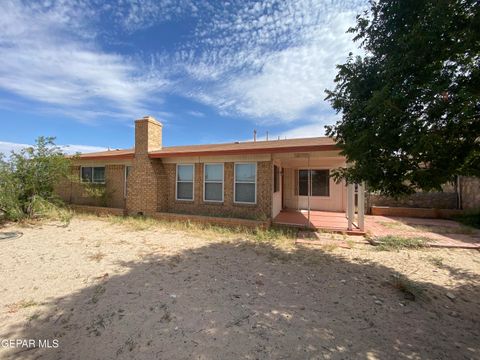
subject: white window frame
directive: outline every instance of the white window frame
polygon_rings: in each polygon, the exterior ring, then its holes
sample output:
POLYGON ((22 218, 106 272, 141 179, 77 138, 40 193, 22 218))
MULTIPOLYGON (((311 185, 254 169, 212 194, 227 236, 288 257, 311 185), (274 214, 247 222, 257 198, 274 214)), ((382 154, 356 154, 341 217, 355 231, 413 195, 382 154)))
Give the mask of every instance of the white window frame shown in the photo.
POLYGON ((309 197, 308 193, 310 193, 310 197, 327 199, 331 198, 331 194, 330 177, 331 169, 329 168, 319 168, 315 167, 317 168, 309 168, 311 169, 305 168, 298 168, 297 180, 298 184, 298 192, 295 196, 302 197, 309 197), (310 171, 315 170, 324 170, 328 171, 328 176, 329 174, 328 181, 328 185, 329 195, 326 196, 322 195, 311 195, 312 191, 312 185, 310 180, 310 176, 309 174, 308 181, 308 190, 307 195, 300 195, 299 193, 300 187, 299 189, 300 179, 300 170, 306 170, 310 171))
POLYGON ((183 163, 179 164, 176 164, 175 183, 175 197, 176 201, 178 201, 193 202, 195 198, 195 164, 189 163, 183 163), (178 178, 178 167, 180 166, 192 166, 192 199, 179 199, 178 196, 178 183, 181 182, 187 182, 185 181, 179 181, 178 178))
POLYGON ((106 166, 104 165, 96 165, 94 166, 80 166, 80 179, 81 183, 100 184, 105 184, 106 182, 106 166), (94 181, 94 169, 99 167, 102 168, 102 166, 105 170, 104 171, 104 181, 102 182, 94 181), (87 181, 84 181, 82 175, 82 169, 84 168, 92 168, 92 180, 91 182, 87 181))
MULTIPOLYGON (((237 204, 241 204, 256 205, 257 203, 257 178, 258 166, 257 162, 235 162, 234 165, 234 170, 233 185, 234 187, 233 202, 237 204), (236 183, 237 185, 236 176, 236 165, 251 165, 254 164, 255 166, 255 183, 254 181, 255 187, 255 197, 254 202, 248 202, 236 201, 236 183)), ((246 183, 250 184, 253 182, 249 182, 241 181, 238 183, 246 183)))
POLYGON ((130 174, 134 166, 130 165, 125 165, 124 172, 124 198, 127 198, 127 168, 130 167, 130 174))
POLYGON ((224 188, 225 180, 224 182, 225 174, 224 175, 225 170, 224 163, 204 163, 203 172, 203 200, 204 202, 223 203, 224 201, 224 188), (220 200, 207 200, 205 197, 206 193, 205 191, 206 187, 206 183, 219 183, 219 181, 211 181, 213 180, 207 181, 206 178, 206 166, 208 165, 222 165, 222 181, 221 179, 222 185, 222 199, 220 200))

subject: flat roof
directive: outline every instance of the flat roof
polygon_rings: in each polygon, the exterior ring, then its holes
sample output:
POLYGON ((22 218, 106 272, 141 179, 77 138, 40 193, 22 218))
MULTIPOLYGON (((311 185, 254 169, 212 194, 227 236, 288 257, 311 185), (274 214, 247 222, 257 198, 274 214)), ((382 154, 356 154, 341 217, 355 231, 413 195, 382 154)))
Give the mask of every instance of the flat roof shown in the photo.
MULTIPOLYGON (((236 155, 247 154, 286 153, 291 152, 324 151, 339 150, 333 139, 326 137, 313 137, 307 138, 260 141, 235 142, 231 143, 213 144, 178 146, 171 146, 149 152, 149 158, 155 158, 179 157, 196 156, 236 155)), ((85 159, 126 159, 133 158, 134 154, 134 148, 129 149, 122 149, 80 154, 78 158, 85 159)))

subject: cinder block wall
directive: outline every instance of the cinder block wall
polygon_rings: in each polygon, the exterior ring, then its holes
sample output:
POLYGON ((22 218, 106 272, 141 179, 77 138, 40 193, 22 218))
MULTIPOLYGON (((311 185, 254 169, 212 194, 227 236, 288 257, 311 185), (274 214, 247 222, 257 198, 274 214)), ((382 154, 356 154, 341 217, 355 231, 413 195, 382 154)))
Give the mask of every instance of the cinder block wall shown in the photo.
POLYGON ((194 201, 180 201, 176 200, 175 186, 176 186, 176 164, 167 163, 162 165, 164 175, 158 183, 158 211, 165 212, 202 215, 226 217, 234 217, 250 219, 267 219, 271 217, 272 195, 272 161, 261 161, 257 163, 257 204, 234 204, 234 162, 224 162, 224 203, 203 202, 203 177, 204 163, 195 163, 194 195, 194 201))
MULTIPOLYGON (((403 207, 422 208, 447 209, 457 209, 458 200, 454 184, 445 184, 442 188, 443 192, 418 192, 414 194, 396 199, 376 194, 367 193, 368 207, 375 206, 403 207)), ((480 178, 476 177, 467 177, 461 176, 459 184, 459 193, 461 197, 461 201, 462 209, 467 210, 475 210, 480 209, 480 178)))
POLYGON ((460 189, 462 201, 462 205, 463 209, 468 210, 476 210, 480 209, 480 178, 476 177, 466 177, 462 176, 460 179, 460 189))
POLYGON ((417 192, 417 193, 399 198, 397 199, 376 194, 368 194, 367 197, 368 207, 375 206, 403 207, 420 208, 454 209, 457 207, 457 196, 455 192, 417 192))

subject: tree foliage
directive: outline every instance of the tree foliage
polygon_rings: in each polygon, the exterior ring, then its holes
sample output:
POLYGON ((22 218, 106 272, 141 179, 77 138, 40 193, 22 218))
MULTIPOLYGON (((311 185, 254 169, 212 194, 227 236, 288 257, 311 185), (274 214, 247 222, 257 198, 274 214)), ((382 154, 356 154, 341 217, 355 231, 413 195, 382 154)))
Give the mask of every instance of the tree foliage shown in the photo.
POLYGON ((17 152, 12 152, 8 160, 2 157, 0 159, 0 210, 5 213, 7 218, 16 220, 26 216, 34 216, 39 207, 43 209, 48 206, 47 203, 53 203, 59 201, 54 192, 55 186, 61 181, 69 176, 71 161, 54 142, 55 138, 49 137, 39 137, 34 146, 25 148, 17 152))
POLYGON ((327 135, 337 140, 352 167, 339 170, 335 175, 350 182, 366 181, 371 189, 393 196, 410 193, 417 189, 429 190, 438 189, 456 175, 480 175, 480 6, 477 0, 380 0, 370 2, 370 10, 358 16, 356 26, 350 29, 364 51, 364 56, 349 56, 346 63, 338 66, 334 90, 326 90, 327 98, 342 117, 335 125, 327 127, 327 135))

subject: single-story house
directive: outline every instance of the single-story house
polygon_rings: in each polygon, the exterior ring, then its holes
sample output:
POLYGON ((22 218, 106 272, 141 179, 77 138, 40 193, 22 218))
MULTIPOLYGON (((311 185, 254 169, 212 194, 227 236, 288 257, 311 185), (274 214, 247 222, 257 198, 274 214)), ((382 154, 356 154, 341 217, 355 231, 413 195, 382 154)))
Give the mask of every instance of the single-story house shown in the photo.
MULTIPOLYGON (((67 203, 122 208, 129 214, 145 214, 166 213, 203 215, 213 217, 267 220, 282 222, 302 222, 294 214, 301 214, 310 221, 310 211, 322 211, 340 213, 345 220, 345 214, 351 214, 348 228, 354 227, 354 191, 360 186, 347 185, 343 182, 336 183, 330 175, 333 168, 346 166, 346 162, 333 140, 327 137, 239 142, 219 144, 162 147, 162 124, 149 116, 135 121, 135 148, 80 154, 74 161, 73 173, 80 181, 65 182, 57 189, 60 195, 67 203), (100 189, 104 193, 93 196, 92 187, 100 189)), ((363 205, 359 215, 359 227, 363 228, 363 205)), ((360 195, 357 201, 363 201, 363 190, 360 195)))

